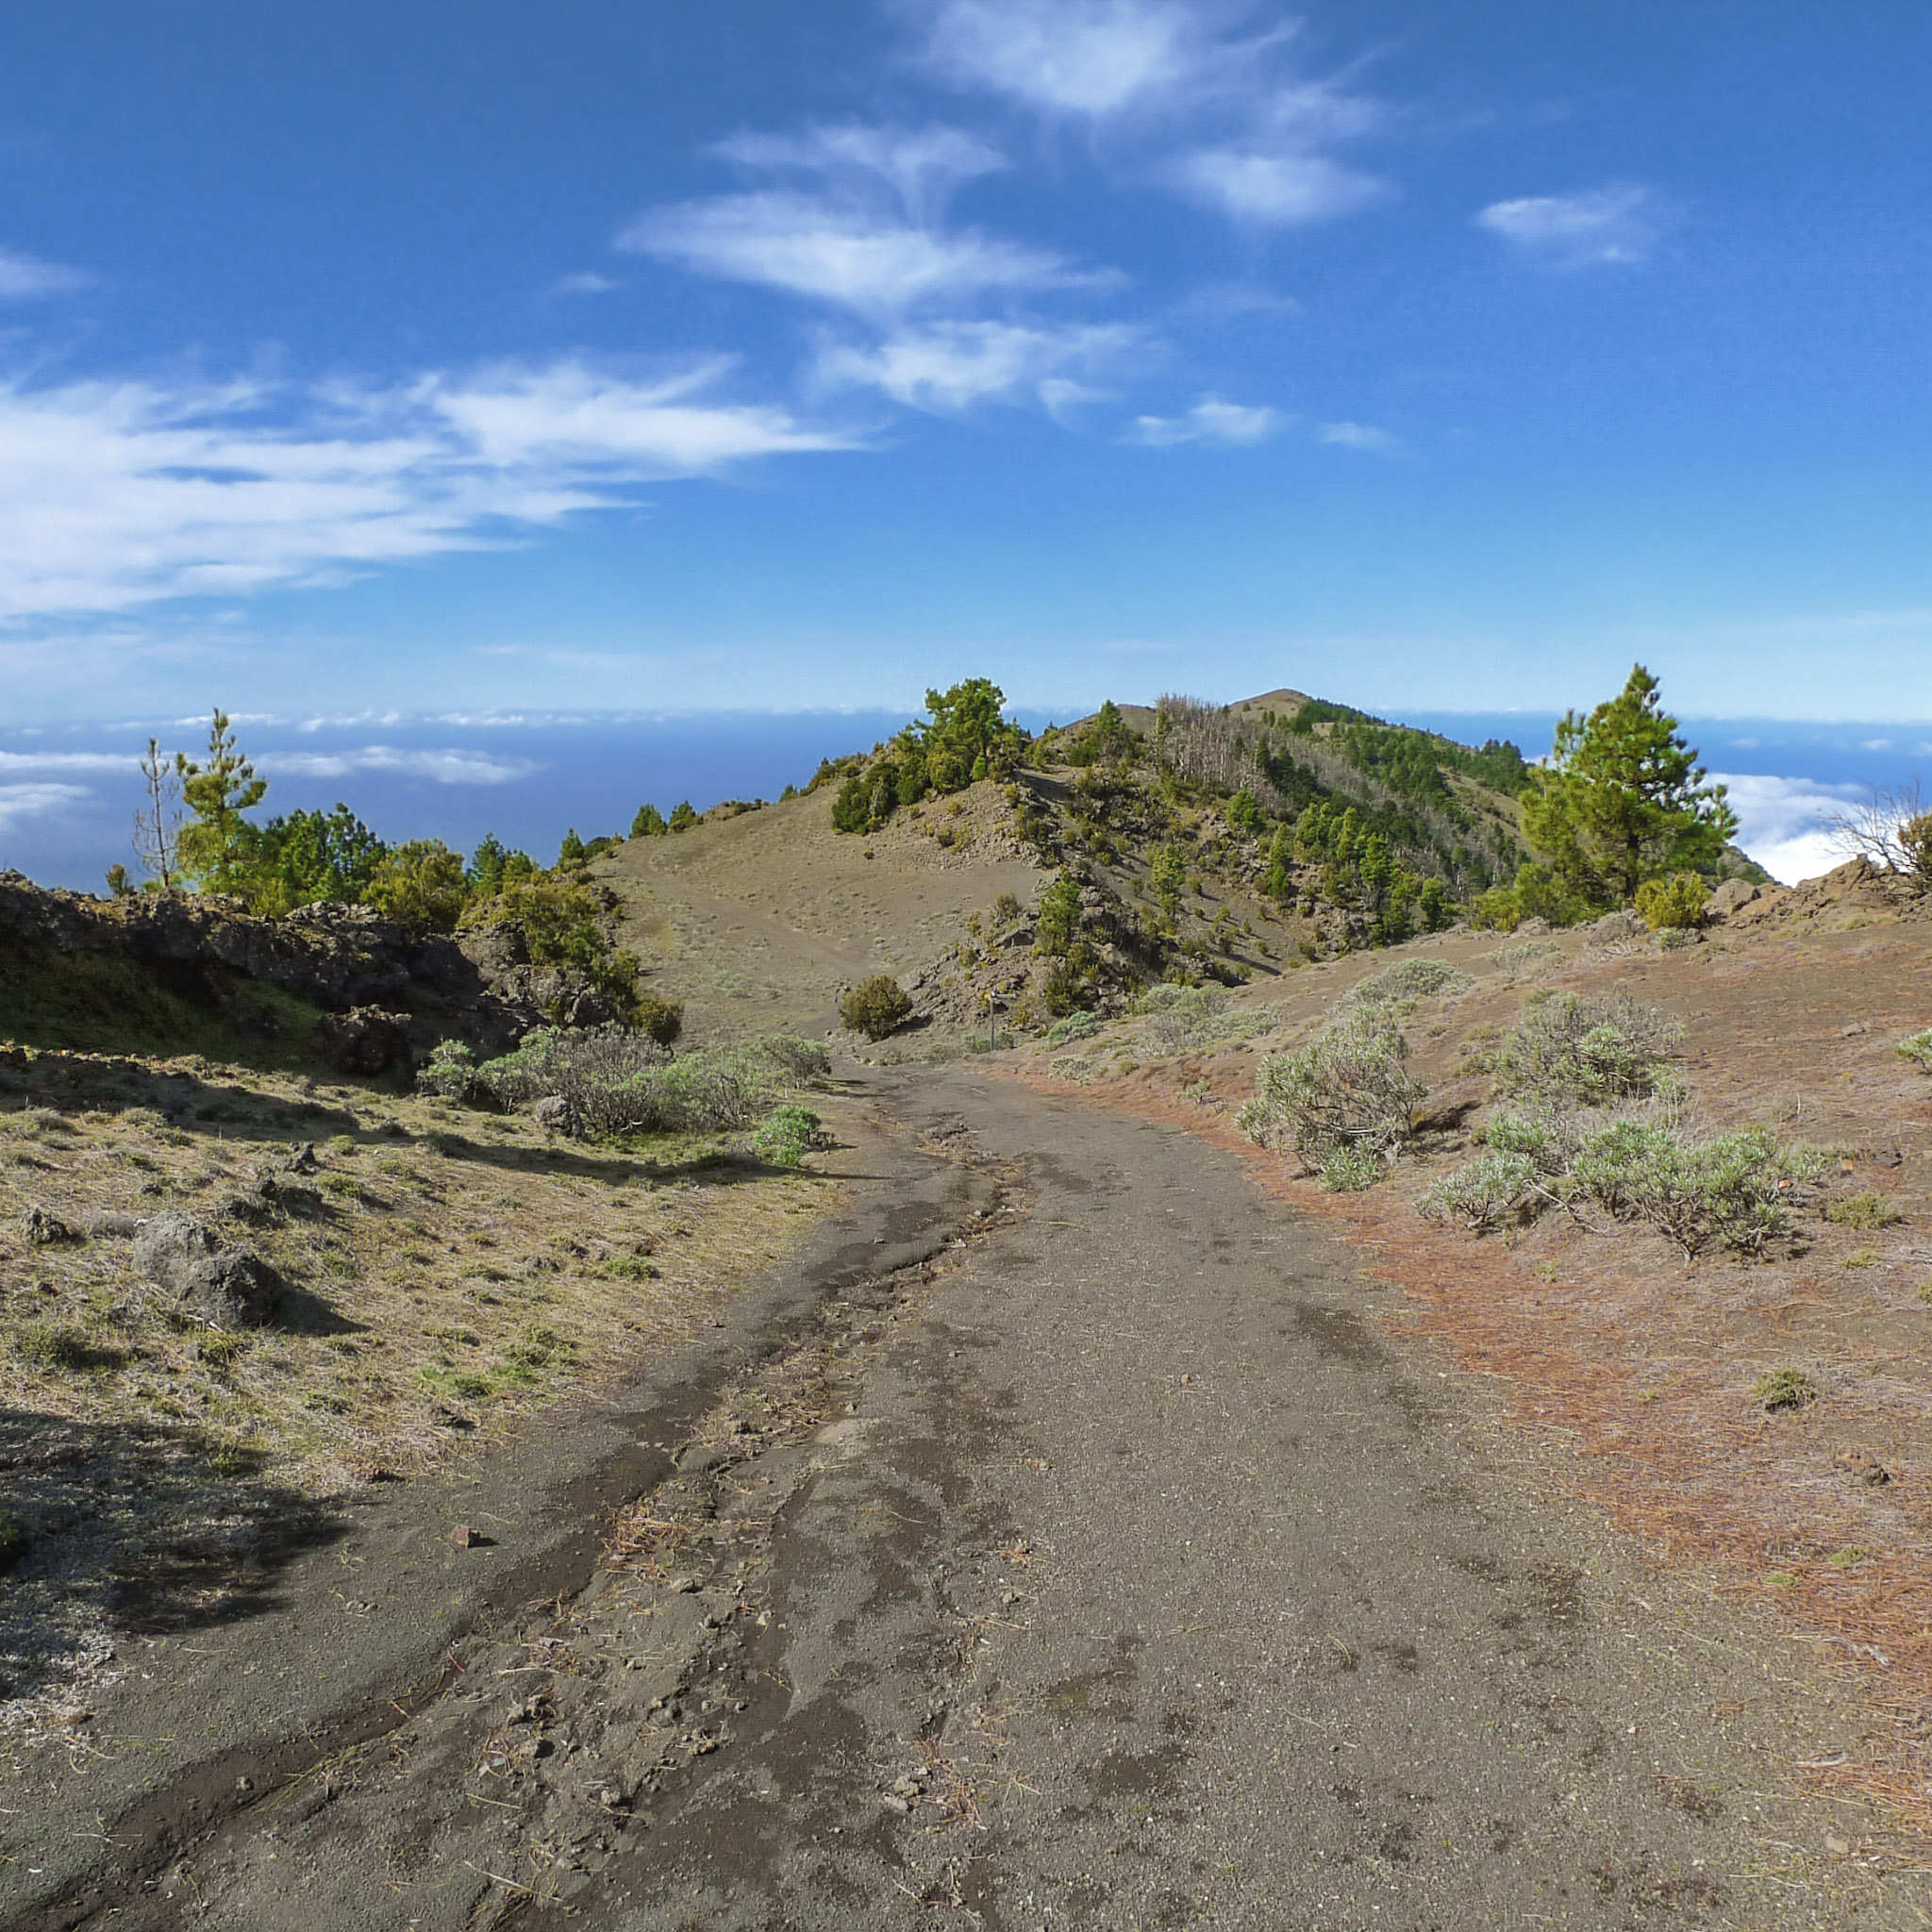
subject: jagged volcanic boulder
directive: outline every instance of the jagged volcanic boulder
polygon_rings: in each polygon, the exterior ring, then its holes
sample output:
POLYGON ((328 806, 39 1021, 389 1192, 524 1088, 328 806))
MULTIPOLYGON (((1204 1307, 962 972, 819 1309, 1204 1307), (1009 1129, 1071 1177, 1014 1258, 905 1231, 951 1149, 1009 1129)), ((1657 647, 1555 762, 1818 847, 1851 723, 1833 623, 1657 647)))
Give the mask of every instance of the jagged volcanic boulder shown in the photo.
POLYGON ((134 1241, 133 1258, 137 1269, 158 1287, 200 1317, 222 1326, 261 1326, 273 1321, 281 1309, 287 1290, 279 1274, 248 1246, 225 1245, 207 1224, 179 1214, 162 1214, 145 1222, 134 1241))

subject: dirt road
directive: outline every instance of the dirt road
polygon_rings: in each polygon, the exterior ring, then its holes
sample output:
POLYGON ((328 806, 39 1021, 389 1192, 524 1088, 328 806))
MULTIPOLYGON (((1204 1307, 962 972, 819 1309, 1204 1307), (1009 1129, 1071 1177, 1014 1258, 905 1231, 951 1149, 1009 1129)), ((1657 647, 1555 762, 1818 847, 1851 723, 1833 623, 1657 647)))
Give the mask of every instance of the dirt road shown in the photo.
POLYGON ((231 1737, 226 1752, 151 1781, 134 1824, 83 1797, 105 1852, 15 1925, 369 1927, 850 1928, 878 1925, 1342 1927, 1919 1924, 1908 1894, 1834 1884, 1824 1814, 1788 1800, 1779 1761, 1834 1749, 1768 1673, 1794 1674, 1670 1597, 1593 1522, 1538 1497, 1474 1391, 1377 1321, 1395 1303, 1318 1224, 1266 1201, 1229 1157, 1167 1130, 972 1074, 920 1069, 867 1074, 873 1099, 926 1139, 818 1264, 816 1315, 800 1282, 744 1315, 760 1340, 736 1370, 635 1409, 634 1436, 665 1443, 611 1538, 619 1567, 593 1570, 582 1522, 540 1606, 506 1607, 435 1635, 447 1665, 383 1723, 291 1758, 231 1737))

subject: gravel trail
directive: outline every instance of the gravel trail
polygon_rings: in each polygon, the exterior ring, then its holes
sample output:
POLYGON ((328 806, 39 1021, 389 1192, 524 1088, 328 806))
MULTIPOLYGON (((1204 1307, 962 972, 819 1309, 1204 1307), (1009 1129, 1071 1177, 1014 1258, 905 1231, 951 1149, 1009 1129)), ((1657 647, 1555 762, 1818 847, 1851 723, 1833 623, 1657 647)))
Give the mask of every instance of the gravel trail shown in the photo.
POLYGON ((1166 1129, 958 1070, 868 1071, 870 1095, 928 1152, 886 1176, 864 1214, 901 1216, 900 1245, 847 1228, 808 1319, 795 1285, 777 1331, 687 1411, 618 1523, 614 1559, 470 1632, 455 1675, 379 1738, 309 1768, 14 1924, 168 1927, 582 1927, 622 1932, 927 1925, 1287 1928, 1920 1924, 1908 1894, 1833 1876, 1819 1810, 1789 1800, 1779 1761, 1833 1749, 1774 1681, 1795 1667, 1665 1591, 1593 1518, 1540 1497, 1474 1391, 1377 1321, 1396 1302, 1319 1223, 1265 1199, 1226 1154, 1166 1129))

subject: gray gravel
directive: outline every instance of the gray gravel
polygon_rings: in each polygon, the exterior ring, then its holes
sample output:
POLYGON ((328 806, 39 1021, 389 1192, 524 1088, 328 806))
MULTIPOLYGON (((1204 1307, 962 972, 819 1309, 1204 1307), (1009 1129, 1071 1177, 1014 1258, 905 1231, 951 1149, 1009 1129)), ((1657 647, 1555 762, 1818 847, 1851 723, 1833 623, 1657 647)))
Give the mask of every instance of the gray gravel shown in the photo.
POLYGON ((542 1588, 464 1605, 460 1552, 438 1557, 439 1593, 387 1625, 384 1549, 425 1547, 372 1521, 314 1567, 357 1559, 369 1626, 268 1619, 223 1633, 222 1752, 142 1779, 144 1839, 84 1798, 119 1846, 11 1925, 258 1928, 577 1926, 620 1932, 924 1925, 1325 1927, 1921 1925, 1924 1897, 1825 1856, 1858 1817, 1792 1801, 1784 1765, 1840 1744, 1790 1660, 1691 1598, 1677 1599, 1588 1513, 1552 1501, 1469 1383, 1376 1320, 1396 1304, 1320 1224, 1264 1199, 1225 1155, 1171 1131, 956 1070, 871 1072, 870 1090, 929 1150, 874 1141, 864 1164, 880 1178, 808 1269, 745 1307, 737 1328, 589 1431, 605 1476, 587 1485, 559 1429, 545 1455, 525 1444, 503 1556, 550 1509, 542 1588), (331 1755, 322 1708, 252 1707, 231 1693, 249 1658, 295 1655, 367 1692, 425 1662, 415 1628, 460 1664, 331 1755), (657 1538, 623 1572, 597 1572, 586 1516, 633 1495, 657 1538))

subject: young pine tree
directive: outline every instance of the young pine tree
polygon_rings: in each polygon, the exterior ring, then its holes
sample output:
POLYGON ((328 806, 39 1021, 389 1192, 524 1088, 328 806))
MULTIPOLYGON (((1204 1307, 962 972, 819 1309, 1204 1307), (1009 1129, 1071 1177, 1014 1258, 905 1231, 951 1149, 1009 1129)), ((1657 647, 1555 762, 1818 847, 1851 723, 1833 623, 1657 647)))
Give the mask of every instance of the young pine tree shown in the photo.
POLYGON ((1705 871, 1714 864, 1738 826, 1722 785, 1708 786, 1694 751, 1677 732, 1677 720, 1660 710, 1658 681, 1638 664, 1620 695, 1595 708, 1586 719, 1572 710, 1558 724, 1550 759, 1522 801, 1524 831, 1561 879, 1586 899, 1630 904, 1645 880, 1683 870, 1705 871))
POLYGON ((176 848, 177 869, 204 890, 234 891, 242 874, 251 826, 243 815, 262 801, 268 783, 257 775, 251 762, 241 754, 227 716, 218 707, 213 711, 206 760, 198 763, 178 753, 175 760, 182 799, 192 818, 180 829, 176 848))

